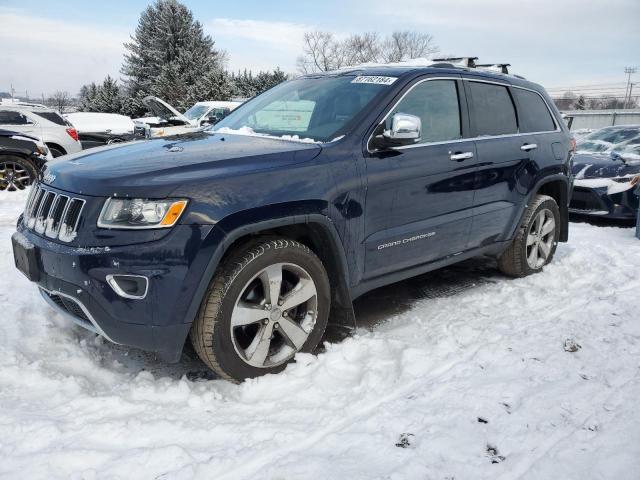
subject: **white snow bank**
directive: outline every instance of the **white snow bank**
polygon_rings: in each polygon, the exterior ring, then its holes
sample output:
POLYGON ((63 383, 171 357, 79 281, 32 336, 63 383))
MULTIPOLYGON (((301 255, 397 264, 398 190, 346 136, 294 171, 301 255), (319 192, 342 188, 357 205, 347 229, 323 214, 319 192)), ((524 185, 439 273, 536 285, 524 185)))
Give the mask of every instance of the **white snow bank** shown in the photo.
POLYGON ((106 132, 108 131, 113 134, 120 134, 133 133, 134 129, 134 124, 131 118, 123 115, 106 113, 81 112, 65 114, 65 116, 79 132, 84 133, 106 132))
MULTIPOLYGON (((320 356, 302 355, 280 375, 265 377, 237 385, 218 380, 191 381, 182 375, 200 364, 185 357, 180 365, 169 366, 131 349, 115 346, 68 323, 46 306, 35 289, 14 267, 9 239, 27 194, 0 194, 0 398, 0 478, 48 479, 299 479, 636 479, 640 466, 640 324, 638 317, 640 246, 631 229, 602 228, 572 223, 569 244, 560 244, 555 261, 540 274, 514 281, 484 270, 491 282, 451 297, 417 301, 405 312, 390 317, 371 331, 361 328, 354 337, 330 346, 320 356)), ((407 283, 373 292, 368 301, 381 297, 396 301, 392 292, 411 288, 407 283)))

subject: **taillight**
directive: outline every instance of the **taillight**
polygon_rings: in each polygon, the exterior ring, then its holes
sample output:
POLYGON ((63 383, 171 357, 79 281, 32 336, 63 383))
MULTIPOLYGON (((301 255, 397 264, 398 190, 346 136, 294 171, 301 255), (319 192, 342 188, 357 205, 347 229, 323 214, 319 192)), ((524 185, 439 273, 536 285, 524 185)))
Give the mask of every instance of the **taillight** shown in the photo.
POLYGON ((79 139, 77 131, 75 128, 67 128, 66 131, 73 139, 74 141, 78 141, 79 139))
POLYGON ((577 152, 576 151, 577 145, 575 137, 571 137, 570 142, 570 151, 573 153, 577 152))

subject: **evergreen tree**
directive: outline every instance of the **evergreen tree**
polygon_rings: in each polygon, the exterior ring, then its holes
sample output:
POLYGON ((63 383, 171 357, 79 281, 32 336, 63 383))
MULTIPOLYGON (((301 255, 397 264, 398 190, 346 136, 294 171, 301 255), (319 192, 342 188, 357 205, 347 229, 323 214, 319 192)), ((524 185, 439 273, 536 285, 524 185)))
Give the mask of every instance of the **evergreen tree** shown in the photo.
POLYGON ((576 103, 575 108, 578 110, 585 110, 586 108, 586 102, 584 96, 580 95, 576 103))
POLYGON ((222 69, 224 54, 214 48, 214 43, 209 35, 205 35, 201 24, 194 19, 191 11, 176 0, 158 0, 143 11, 134 35, 124 48, 128 49, 121 72, 126 76, 125 85, 131 98, 127 108, 134 108, 139 114, 145 110, 139 101, 145 96, 151 94, 158 96, 177 108, 185 109, 199 99, 195 94, 205 87, 199 84, 210 82, 222 69))
POLYGON ((89 112, 95 112, 95 102, 98 92, 98 88, 94 81, 91 84, 82 86, 78 95, 80 111, 89 112))
POLYGON ((287 80, 288 76, 281 69, 277 68, 271 72, 260 72, 254 76, 252 72, 245 70, 233 75, 232 79, 235 85, 235 92, 236 96, 244 98, 250 98, 263 92, 282 82, 287 80))
POLYGON ((120 88, 117 84, 116 80, 109 76, 107 76, 101 85, 96 85, 93 81, 91 84, 82 86, 79 93, 79 106, 81 111, 88 112, 117 113, 121 113, 123 106, 124 99, 120 88))
POLYGON ((122 100, 119 86, 117 84, 116 80, 109 76, 107 76, 98 90, 95 100, 95 111, 106 113, 120 113, 122 106, 122 100))

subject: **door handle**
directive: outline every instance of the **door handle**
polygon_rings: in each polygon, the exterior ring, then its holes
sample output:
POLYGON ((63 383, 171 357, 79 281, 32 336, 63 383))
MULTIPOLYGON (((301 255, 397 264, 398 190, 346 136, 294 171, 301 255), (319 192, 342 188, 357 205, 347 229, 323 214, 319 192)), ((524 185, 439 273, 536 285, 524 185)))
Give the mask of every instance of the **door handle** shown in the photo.
POLYGON ((455 161, 464 161, 464 160, 473 158, 474 154, 471 152, 457 152, 455 153, 449 152, 450 156, 450 160, 455 161))
POLYGON ((520 149, 523 151, 528 151, 533 150, 537 148, 537 144, 525 144, 520 147, 520 149))

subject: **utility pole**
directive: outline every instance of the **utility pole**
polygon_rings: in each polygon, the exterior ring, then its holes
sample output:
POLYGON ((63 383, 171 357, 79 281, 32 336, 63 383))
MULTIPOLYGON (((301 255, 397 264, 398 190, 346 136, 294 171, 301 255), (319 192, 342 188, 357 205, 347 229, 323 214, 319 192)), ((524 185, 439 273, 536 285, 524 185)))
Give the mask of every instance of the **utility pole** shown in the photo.
POLYGON ((631 91, 632 87, 631 80, 631 75, 636 73, 637 70, 636 67, 625 67, 624 71, 628 78, 627 79, 627 84, 625 92, 625 96, 624 107, 626 109, 629 102, 631 98, 631 91))
POLYGON ((638 84, 633 82, 631 82, 629 88, 629 103, 631 106, 632 98, 632 90, 635 84, 636 85, 638 84))

